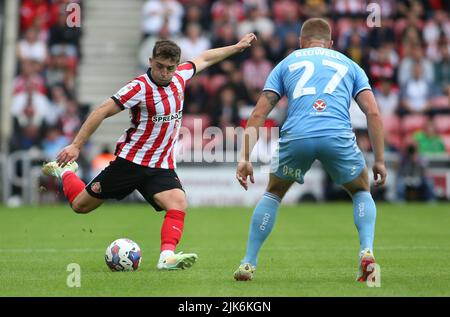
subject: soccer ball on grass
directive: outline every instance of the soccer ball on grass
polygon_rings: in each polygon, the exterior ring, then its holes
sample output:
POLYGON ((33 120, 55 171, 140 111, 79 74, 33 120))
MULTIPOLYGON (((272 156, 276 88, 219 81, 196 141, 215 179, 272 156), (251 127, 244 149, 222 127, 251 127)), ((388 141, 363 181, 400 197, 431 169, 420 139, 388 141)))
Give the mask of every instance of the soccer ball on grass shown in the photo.
POLYGON ((114 241, 107 247, 105 255, 105 260, 108 267, 113 271, 133 271, 137 270, 141 262, 142 257, 140 248, 137 243, 129 239, 122 238, 114 241))

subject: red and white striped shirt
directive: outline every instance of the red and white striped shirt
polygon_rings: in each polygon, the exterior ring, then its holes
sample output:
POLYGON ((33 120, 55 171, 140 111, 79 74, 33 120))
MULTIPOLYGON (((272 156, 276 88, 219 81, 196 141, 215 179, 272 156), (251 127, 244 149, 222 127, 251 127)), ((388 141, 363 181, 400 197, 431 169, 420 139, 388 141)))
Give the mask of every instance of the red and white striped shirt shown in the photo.
POLYGON ((195 65, 190 62, 179 64, 170 84, 163 86, 158 86, 151 78, 149 69, 146 74, 137 77, 119 90, 112 98, 122 109, 129 108, 131 120, 131 127, 121 136, 117 142, 115 154, 120 157, 140 165, 156 168, 174 169, 176 165, 174 150, 181 124, 185 86, 188 81, 195 73, 195 65))

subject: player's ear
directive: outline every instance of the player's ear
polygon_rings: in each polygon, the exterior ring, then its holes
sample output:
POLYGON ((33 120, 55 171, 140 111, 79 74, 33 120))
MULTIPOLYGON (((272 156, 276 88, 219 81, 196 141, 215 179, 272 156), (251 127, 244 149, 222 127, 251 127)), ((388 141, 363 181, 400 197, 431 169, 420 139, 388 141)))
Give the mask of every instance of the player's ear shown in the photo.
POLYGON ((328 48, 331 49, 333 45, 333 40, 331 40, 330 39, 328 48))
POLYGON ((301 49, 302 47, 303 49, 304 45, 302 37, 299 37, 299 43, 301 49))

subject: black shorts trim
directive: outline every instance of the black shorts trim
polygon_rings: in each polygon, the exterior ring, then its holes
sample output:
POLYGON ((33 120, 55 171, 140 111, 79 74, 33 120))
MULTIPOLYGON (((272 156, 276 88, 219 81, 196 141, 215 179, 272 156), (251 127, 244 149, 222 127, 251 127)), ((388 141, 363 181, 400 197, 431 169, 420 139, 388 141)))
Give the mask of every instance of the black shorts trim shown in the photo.
POLYGON ((109 165, 86 185, 85 189, 92 197, 103 200, 108 199, 114 199, 121 200, 137 189, 145 199, 148 202, 153 206, 155 210, 159 211, 164 210, 154 201, 153 196, 158 193, 176 188, 184 190, 176 172, 172 169, 152 168, 139 165, 118 156, 114 161, 111 161, 109 165))

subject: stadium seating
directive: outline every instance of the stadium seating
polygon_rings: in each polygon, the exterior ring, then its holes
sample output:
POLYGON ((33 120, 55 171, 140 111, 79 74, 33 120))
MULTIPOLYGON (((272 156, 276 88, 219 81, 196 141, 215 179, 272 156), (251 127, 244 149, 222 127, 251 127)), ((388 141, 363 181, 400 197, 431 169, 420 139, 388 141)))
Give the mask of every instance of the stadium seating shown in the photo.
POLYGON ((217 74, 211 77, 207 77, 205 76, 201 78, 201 82, 205 89, 209 96, 210 95, 215 95, 219 89, 219 88, 225 84, 226 84, 227 80, 226 76, 217 74))
POLYGON ((443 96, 439 96, 435 97, 430 100, 431 106, 431 107, 433 110, 442 111, 442 110, 450 112, 450 102, 448 97, 444 95, 443 96))
POLYGON ((401 133, 401 122, 398 116, 394 115, 390 115, 388 116, 383 116, 383 123, 384 129, 387 133, 392 134, 397 134, 401 133))
POLYGON ((427 116, 420 114, 414 114, 403 117, 401 127, 402 125, 402 132, 405 134, 410 134, 422 129, 427 120, 427 116))
POLYGON ((447 153, 450 154, 450 135, 446 135, 442 136, 446 149, 447 153))
POLYGON ((434 117, 433 122, 438 134, 450 134, 450 115, 438 115, 434 117))

